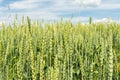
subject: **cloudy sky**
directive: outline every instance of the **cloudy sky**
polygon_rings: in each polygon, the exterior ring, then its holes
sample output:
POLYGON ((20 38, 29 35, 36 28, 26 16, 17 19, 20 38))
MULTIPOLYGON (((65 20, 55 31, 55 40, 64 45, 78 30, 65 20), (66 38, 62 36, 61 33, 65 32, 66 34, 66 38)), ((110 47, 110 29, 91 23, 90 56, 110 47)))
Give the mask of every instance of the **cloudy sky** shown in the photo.
POLYGON ((61 17, 65 19, 71 19, 71 17, 73 21, 80 21, 87 22, 90 16, 97 20, 99 19, 103 19, 109 17, 114 20, 120 20, 120 0, 0 0, 0 21, 10 22, 15 17, 16 13, 20 19, 22 15, 23 16, 28 16, 33 20, 41 20, 41 19, 53 21, 51 20, 57 20, 61 18, 61 17))

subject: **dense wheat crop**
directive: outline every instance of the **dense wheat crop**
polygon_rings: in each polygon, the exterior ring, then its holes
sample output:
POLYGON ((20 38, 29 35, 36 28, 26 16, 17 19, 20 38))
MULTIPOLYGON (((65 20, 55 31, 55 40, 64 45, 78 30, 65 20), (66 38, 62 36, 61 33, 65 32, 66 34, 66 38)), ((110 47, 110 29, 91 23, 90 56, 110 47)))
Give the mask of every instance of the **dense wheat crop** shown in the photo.
POLYGON ((120 80, 120 24, 116 23, 111 23, 109 24, 105 23, 87 24, 83 25, 80 23, 72 24, 72 22, 70 21, 62 21, 51 23, 47 22, 44 26, 43 23, 38 21, 31 21, 28 17, 27 20, 22 19, 24 20, 23 21, 18 23, 14 22, 13 24, 6 26, 3 23, 2 28, 0 31, 0 80, 120 80))

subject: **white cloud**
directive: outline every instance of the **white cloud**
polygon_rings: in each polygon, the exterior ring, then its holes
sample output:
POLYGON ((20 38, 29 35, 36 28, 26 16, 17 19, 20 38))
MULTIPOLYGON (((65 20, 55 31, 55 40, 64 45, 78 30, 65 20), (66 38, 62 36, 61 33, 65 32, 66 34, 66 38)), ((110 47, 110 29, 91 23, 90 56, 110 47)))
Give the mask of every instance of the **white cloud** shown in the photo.
POLYGON ((21 1, 17 1, 13 3, 9 4, 11 9, 27 9, 25 10, 32 9, 30 10, 34 9, 32 10, 36 9, 34 10, 39 9, 39 10, 43 9, 42 7, 43 6, 46 6, 46 9, 45 7, 44 10, 47 10, 52 11, 50 10, 55 11, 68 10, 72 9, 76 9, 77 7, 75 1, 71 0, 70 1, 64 0, 59 0, 61 1, 57 0, 51 0, 53 1, 49 0, 23 0, 21 1), (43 2, 46 2, 44 1, 48 2, 47 1, 53 3, 52 5, 48 6, 47 3, 46 4, 43 2), (44 3, 44 5, 42 4, 44 3))
MULTIPOLYGON (((47 19, 51 20, 50 19, 52 20, 58 18, 60 18, 59 14, 62 14, 63 11, 67 11, 65 12, 72 10, 77 10, 78 8, 76 5, 75 1, 71 0, 72 1, 62 0, 61 1, 55 0, 50 1, 53 3, 54 4, 45 8, 41 8, 42 3, 44 3, 44 1, 49 1, 51 0, 23 0, 21 1, 17 1, 15 2, 10 4, 10 8, 13 9, 20 10, 18 9, 23 9, 25 10, 21 12, 17 12, 19 16, 20 15, 29 16, 35 19, 35 18, 37 19, 41 19, 41 18, 45 19, 49 20, 47 19)), ((47 6, 47 4, 44 4, 44 6, 47 6)))
POLYGON ((100 9, 115 9, 120 8, 120 3, 113 3, 115 4, 110 3, 108 4, 102 4, 97 8, 100 9))
POLYGON ((2 14, 2 11, 8 10, 8 7, 4 7, 0 6, 0 11, 2 14))
POLYGON ((86 23, 89 19, 89 17, 80 16, 78 17, 74 17, 72 18, 72 22, 85 22, 86 23))
POLYGON ((85 7, 91 7, 100 5, 101 1, 102 0, 76 0, 76 1, 80 6, 85 7))
POLYGON ((38 4, 37 3, 41 1, 37 0, 23 0, 21 1, 17 1, 13 3, 9 4, 10 8, 13 9, 31 9, 39 7, 38 6, 38 4))
POLYGON ((80 16, 78 17, 70 17, 72 18, 68 17, 62 19, 67 20, 71 20, 73 23, 82 22, 86 23, 89 19, 89 17, 86 17, 80 16))
POLYGON ((120 0, 103 0, 104 3, 120 3, 120 0))
POLYGON ((104 18, 100 19, 94 19, 93 22, 96 23, 112 23, 110 22, 120 23, 120 20, 116 20, 109 18, 104 18))
POLYGON ((92 22, 96 23, 101 22, 107 23, 113 21, 111 19, 107 18, 103 18, 101 19, 96 19, 92 22))
POLYGON ((101 6, 95 7, 97 8, 91 7, 85 8, 85 10, 109 10, 116 9, 120 9, 120 3, 113 3, 115 4, 109 3, 110 4, 106 3, 104 4, 99 5, 101 6))
POLYGON ((54 11, 62 11, 73 10, 77 10, 78 9, 78 5, 77 7, 75 1, 71 1, 63 0, 57 1, 59 0, 55 0, 54 3, 56 3, 48 8, 48 9, 54 11))
MULTIPOLYGON (((23 15, 24 17, 29 16, 31 18, 29 19, 36 20, 48 20, 46 21, 53 20, 57 20, 59 17, 54 13, 47 11, 34 11, 36 12, 32 11, 34 12, 28 11, 26 12, 21 12, 17 13, 18 22, 19 21, 21 21, 23 15)), ((7 20, 9 19, 4 19, 8 21, 8 22, 11 21, 13 21, 15 18, 16 13, 14 12, 15 13, 11 13, 11 18, 10 16, 9 21, 7 20)))

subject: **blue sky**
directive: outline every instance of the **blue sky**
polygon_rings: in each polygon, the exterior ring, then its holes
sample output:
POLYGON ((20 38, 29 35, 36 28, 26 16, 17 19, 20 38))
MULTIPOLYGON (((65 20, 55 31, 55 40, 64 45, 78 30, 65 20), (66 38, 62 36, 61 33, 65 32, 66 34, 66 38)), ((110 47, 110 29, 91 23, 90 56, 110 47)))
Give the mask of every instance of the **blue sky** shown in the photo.
POLYGON ((59 20, 61 17, 65 19, 71 19, 71 17, 73 21, 80 21, 87 22, 90 16, 93 17, 94 20, 101 20, 105 18, 109 17, 113 20, 120 20, 120 0, 0 0, 0 21, 11 22, 14 18, 17 13, 19 19, 21 19, 22 16, 28 16, 33 20, 41 20, 41 19, 53 21, 51 20, 59 20))

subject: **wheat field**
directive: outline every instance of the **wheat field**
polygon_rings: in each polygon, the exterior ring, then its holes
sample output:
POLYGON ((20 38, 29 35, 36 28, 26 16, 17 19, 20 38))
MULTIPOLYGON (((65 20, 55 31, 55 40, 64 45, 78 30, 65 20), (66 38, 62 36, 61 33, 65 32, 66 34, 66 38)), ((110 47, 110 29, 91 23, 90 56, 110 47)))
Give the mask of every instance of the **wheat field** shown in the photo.
POLYGON ((95 23, 87 24, 83 25, 83 24, 79 22, 74 24, 69 20, 67 21, 55 21, 54 23, 46 22, 44 25, 42 21, 31 21, 27 16, 27 19, 23 19, 22 21, 18 23, 15 21, 13 24, 9 25, 2 24, 2 27, 0 31, 0 80, 120 80, 120 24, 116 23, 95 23))

